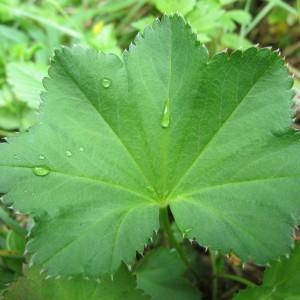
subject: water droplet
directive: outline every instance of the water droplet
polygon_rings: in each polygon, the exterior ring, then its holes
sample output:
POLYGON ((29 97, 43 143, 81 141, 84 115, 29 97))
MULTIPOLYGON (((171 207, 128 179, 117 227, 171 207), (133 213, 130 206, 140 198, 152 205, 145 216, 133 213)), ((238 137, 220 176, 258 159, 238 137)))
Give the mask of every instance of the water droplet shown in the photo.
POLYGON ((162 117, 161 122, 161 126, 164 128, 168 128, 170 123, 170 99, 167 99, 165 103, 165 104, 162 117))
POLYGON ((32 170, 35 175, 38 176, 45 176, 49 174, 50 172, 50 170, 46 167, 34 167, 32 170))
POLYGON ((80 152, 84 152, 84 148, 82 147, 80 147, 79 150, 80 152))
POLYGON ((45 158, 45 156, 44 155, 40 155, 39 158, 40 160, 44 160, 45 158))
POLYGON ((67 150, 66 153, 67 157, 71 157, 73 155, 71 151, 67 150))
POLYGON ((102 81, 102 86, 107 89, 108 88, 111 86, 112 81, 108 78, 103 78, 102 81))

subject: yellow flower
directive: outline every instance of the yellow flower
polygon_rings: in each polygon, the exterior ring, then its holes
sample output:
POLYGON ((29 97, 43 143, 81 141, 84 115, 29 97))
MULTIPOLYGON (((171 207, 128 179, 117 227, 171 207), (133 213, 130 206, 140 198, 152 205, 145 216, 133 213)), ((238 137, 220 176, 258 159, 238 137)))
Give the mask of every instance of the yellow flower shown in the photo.
POLYGON ((104 26, 104 22, 102 21, 98 21, 100 22, 95 23, 93 27, 92 26, 92 31, 94 35, 99 35, 97 34, 101 33, 102 30, 104 26))

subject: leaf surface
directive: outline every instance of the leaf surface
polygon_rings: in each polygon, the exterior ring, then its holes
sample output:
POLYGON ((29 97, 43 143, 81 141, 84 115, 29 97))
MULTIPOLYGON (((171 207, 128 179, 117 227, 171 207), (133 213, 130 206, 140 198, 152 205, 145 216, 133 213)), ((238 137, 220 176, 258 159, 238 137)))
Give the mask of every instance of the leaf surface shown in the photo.
POLYGON ((137 282, 137 286, 151 296, 151 299, 156 300, 164 299, 167 300, 183 300, 187 299, 192 300, 199 300, 200 296, 199 291, 195 288, 192 287, 184 276, 184 272, 186 271, 186 267, 180 259, 179 255, 175 251, 164 248, 158 248, 160 249, 154 250, 145 256, 136 270, 137 282))
POLYGON ((299 136, 289 129, 290 119, 291 80, 281 58, 271 50, 251 48, 244 52, 237 51, 230 55, 222 52, 209 60, 207 50, 198 44, 190 28, 181 17, 176 15, 154 22, 152 27, 146 28, 143 36, 139 35, 121 59, 115 56, 77 47, 57 50, 44 85, 47 91, 42 97, 41 121, 28 132, 12 138, 0 146, 0 191, 5 194, 5 203, 12 203, 22 212, 31 213, 39 219, 28 246, 33 262, 43 266, 52 274, 85 274, 97 276, 117 270, 121 262, 133 264, 136 251, 142 251, 148 239, 159 226, 159 208, 169 205, 180 230, 203 245, 226 252, 233 251, 245 261, 249 256, 257 262, 262 263, 289 251, 296 217, 300 215, 300 201, 298 194, 300 179, 299 136))
POLYGON ((59 279, 53 278, 47 279, 36 270, 31 270, 26 273, 26 276, 20 278, 10 286, 4 297, 4 300, 71 300, 82 300, 86 299, 93 300, 117 300, 121 299, 130 300, 143 300, 150 299, 149 297, 144 295, 142 291, 136 289, 135 279, 125 268, 121 268, 114 276, 113 281, 109 276, 104 277, 99 283, 94 280, 75 278, 70 280, 63 278, 59 279))
POLYGON ((269 268, 265 272, 264 279, 263 283, 261 287, 249 288, 245 290, 238 293, 234 298, 234 300, 250 300, 254 299, 261 300, 295 300, 300 299, 300 245, 298 242, 290 258, 285 258, 280 262, 276 262, 269 268))
POLYGON ((13 90, 17 98, 22 101, 27 103, 30 107, 34 108, 38 108, 40 101, 40 94, 43 89, 42 83, 42 79, 46 76, 46 69, 43 65, 39 65, 30 63, 11 63, 7 65, 8 82, 13 88, 13 90))

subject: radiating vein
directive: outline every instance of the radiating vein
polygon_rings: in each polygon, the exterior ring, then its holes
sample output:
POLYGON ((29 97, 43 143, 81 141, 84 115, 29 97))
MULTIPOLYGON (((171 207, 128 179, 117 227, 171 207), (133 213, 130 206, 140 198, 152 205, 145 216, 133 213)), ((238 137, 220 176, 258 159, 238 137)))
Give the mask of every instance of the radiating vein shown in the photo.
MULTIPOLYGON (((133 190, 126 188, 128 187, 123 186, 110 182, 105 181, 98 178, 91 177, 78 175, 67 173, 61 171, 50 169, 50 173, 54 173, 59 175, 71 177, 71 178, 79 180, 85 180, 100 184, 106 185, 112 187, 112 188, 122 190, 140 197, 152 202, 156 203, 157 202, 153 199, 145 195, 133 190)), ((5 165, 1 164, 0 166, 2 167, 11 168, 20 168, 33 170, 34 166, 25 166, 9 165, 5 165)))
POLYGON ((273 65, 273 63, 267 67, 248 91, 238 104, 224 121, 223 123, 211 137, 209 141, 207 143, 202 149, 190 165, 176 183, 173 188, 169 195, 173 196, 176 190, 191 171, 196 164, 201 158, 208 149, 212 142, 218 137, 221 132, 232 118, 233 118, 245 99, 246 99, 251 92, 256 86, 256 85, 260 80, 267 72, 273 65))

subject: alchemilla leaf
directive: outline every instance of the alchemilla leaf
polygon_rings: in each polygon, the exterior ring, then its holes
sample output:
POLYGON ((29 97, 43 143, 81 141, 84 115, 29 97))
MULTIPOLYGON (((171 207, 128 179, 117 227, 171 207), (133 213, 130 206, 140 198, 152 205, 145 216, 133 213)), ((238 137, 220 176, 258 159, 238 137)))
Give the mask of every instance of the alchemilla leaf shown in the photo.
POLYGON ((36 216, 38 221, 27 247, 32 255, 32 262, 46 268, 51 275, 85 274, 95 276, 116 272, 122 261, 132 265, 136 251, 142 251, 153 231, 159 228, 159 208, 169 206, 180 230, 203 245, 226 252, 233 251, 244 260, 251 258, 256 262, 263 263, 289 252, 295 220, 300 214, 299 186, 300 182, 299 136, 290 129, 291 80, 279 54, 266 49, 251 48, 244 52, 220 53, 209 59, 206 49, 197 43, 195 36, 182 18, 176 15, 156 22, 138 37, 121 59, 116 56, 78 47, 61 49, 56 52, 49 71, 49 78, 44 81, 46 91, 43 95, 40 122, 26 133, 11 138, 0 146, 0 191, 6 194, 4 200, 22 212, 36 216))
POLYGON ((16 282, 11 285, 4 295, 4 300, 53 300, 81 300, 85 299, 92 300, 117 300, 121 299, 128 300, 148 300, 151 298, 143 294, 143 291, 137 289, 136 286, 135 277, 128 272, 125 267, 121 267, 112 279, 108 276, 103 277, 100 281, 87 278, 72 278, 72 280, 65 278, 49 278, 35 269, 30 270, 26 272, 24 277, 20 277, 16 282))

